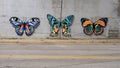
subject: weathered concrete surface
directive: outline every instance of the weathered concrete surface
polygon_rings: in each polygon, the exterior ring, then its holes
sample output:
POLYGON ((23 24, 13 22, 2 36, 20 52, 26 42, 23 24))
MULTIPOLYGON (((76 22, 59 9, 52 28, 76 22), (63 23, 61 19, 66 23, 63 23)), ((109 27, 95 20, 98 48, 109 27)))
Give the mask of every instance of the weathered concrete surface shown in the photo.
POLYGON ((60 0, 8 0, 10 1, 6 0, 0 0, 0 17, 1 21, 0 19, 1 24, 0 27, 0 37, 3 38, 28 38, 25 34, 23 35, 25 36, 20 37, 16 35, 15 31, 11 24, 9 22, 10 17, 15 16, 16 16, 22 19, 23 20, 24 20, 28 19, 32 17, 36 17, 40 18, 41 23, 39 27, 36 29, 34 34, 32 35, 34 36, 28 37, 31 38, 44 38, 49 37, 50 29, 46 15, 48 14, 48 13, 53 15, 57 18, 61 17, 60 16, 60 11, 61 7, 60 9, 61 4, 60 0))
POLYGON ((106 38, 111 37, 116 38, 120 37, 120 17, 120 4, 119 0, 0 0, 0 34, 0 38, 45 38, 49 37, 50 29, 50 25, 49 27, 48 21, 46 17, 46 16, 48 13, 54 16, 59 20, 61 15, 60 16, 61 10, 61 1, 63 1, 62 6, 62 19, 63 19, 67 16, 72 14, 76 17, 75 18, 74 22, 71 28, 72 39, 73 38, 106 38), (10 17, 13 17, 11 16, 16 16, 24 20, 28 19, 32 17, 36 17, 40 18, 41 22, 40 26, 36 29, 34 34, 32 36, 28 37, 24 34, 22 37, 16 35, 16 34, 13 27, 12 26, 9 22, 10 17), (102 17, 108 17, 109 19, 108 25, 107 26, 103 34, 99 36, 91 35, 93 36, 88 36, 83 33, 83 28, 82 28, 80 20, 82 17, 86 17, 89 18, 95 22, 98 19, 102 17), (116 31, 118 32, 113 32, 116 31))
POLYGON ((95 45, 96 43, 96 45, 101 44, 108 45, 109 44, 114 45, 115 44, 119 44, 120 46, 120 39, 38 39, 34 38, 36 39, 0 39, 0 44, 42 44, 49 45, 47 44, 52 45, 53 44, 58 45, 62 44, 63 46, 63 44, 68 45, 73 45, 71 44, 75 45, 79 45, 83 44, 88 45, 93 45, 91 44, 95 45))
POLYGON ((0 64, 0 68, 119 68, 120 66, 120 46, 118 45, 106 45, 102 44, 96 45, 52 45, 30 44, 12 44, 6 45, 0 44, 0 64), (87 58, 84 57, 80 59, 70 58, 70 56, 85 56, 89 57, 87 58), (45 59, 44 57, 40 58, 31 57, 31 55, 34 56, 48 56, 48 58, 45 59), (98 57, 92 57, 95 59, 91 59, 91 57, 92 56, 104 56, 103 58, 99 59, 96 58, 98 57), (116 59, 110 59, 112 57, 107 57, 108 59, 104 58, 107 56, 110 56, 115 57, 113 56, 119 57, 119 59, 115 58, 116 59), (66 58, 62 59, 58 58, 60 56, 68 56, 69 58, 70 59, 66 58), (51 56, 58 56, 51 59, 49 58, 51 56), (23 57, 15 58, 15 57, 17 56, 21 56, 23 57), (12 57, 7 58, 6 56, 11 56, 12 57), (31 58, 26 58, 26 56, 28 56, 31 58), (5 56, 6 57, 1 58, 3 56, 5 56))
MULTIPOLYGON (((107 38, 109 35, 109 30, 118 30, 117 34, 118 36, 116 38, 118 37, 120 33, 119 32, 120 28, 118 27, 120 26, 119 21, 120 21, 119 14, 119 3, 118 1, 120 0, 64 0, 63 3, 63 11, 62 15, 64 19, 65 16, 71 15, 71 14, 75 15, 75 19, 73 24, 71 28, 72 36, 72 37, 77 38, 107 38), (91 19, 94 22, 102 17, 108 17, 109 19, 109 21, 107 27, 105 29, 104 33, 102 35, 98 36, 93 35, 91 36, 86 36, 83 32, 83 28, 82 28, 80 20, 83 16, 84 17, 91 19)), ((112 35, 114 36, 114 31, 112 35)))

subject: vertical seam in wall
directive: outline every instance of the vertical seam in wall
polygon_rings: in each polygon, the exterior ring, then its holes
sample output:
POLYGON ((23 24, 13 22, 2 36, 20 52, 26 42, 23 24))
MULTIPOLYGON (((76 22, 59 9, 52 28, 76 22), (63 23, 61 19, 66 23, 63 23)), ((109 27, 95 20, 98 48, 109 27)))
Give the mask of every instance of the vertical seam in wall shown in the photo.
POLYGON ((61 6, 60 17, 60 21, 62 21, 62 14, 63 4, 63 0, 61 0, 61 6))
POLYGON ((120 0, 118 0, 118 9, 117 7, 118 13, 119 18, 120 16, 120 0))
MULTIPOLYGON (((60 22, 62 22, 62 16, 63 4, 63 0, 61 0, 61 6, 60 17, 60 22)), ((62 33, 60 29, 60 39, 62 37, 62 33)))

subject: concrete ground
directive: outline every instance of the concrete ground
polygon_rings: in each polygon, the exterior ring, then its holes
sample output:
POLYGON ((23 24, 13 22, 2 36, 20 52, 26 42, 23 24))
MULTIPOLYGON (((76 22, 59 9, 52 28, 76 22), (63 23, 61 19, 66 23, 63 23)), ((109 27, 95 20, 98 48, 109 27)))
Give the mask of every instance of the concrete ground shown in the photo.
POLYGON ((0 46, 0 68, 119 68, 120 66, 120 45, 119 43, 115 44, 81 44, 39 44, 41 43, 37 44, 19 43, 1 43, 0 46))

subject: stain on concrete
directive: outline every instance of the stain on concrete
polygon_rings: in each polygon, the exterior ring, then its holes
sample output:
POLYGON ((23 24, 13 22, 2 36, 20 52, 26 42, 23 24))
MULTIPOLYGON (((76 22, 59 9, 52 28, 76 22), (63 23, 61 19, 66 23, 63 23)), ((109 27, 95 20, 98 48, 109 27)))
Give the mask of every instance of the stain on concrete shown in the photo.
POLYGON ((120 16, 120 0, 118 0, 118 9, 117 7, 118 12, 118 16, 120 16))
POLYGON ((60 8, 61 6, 61 0, 52 0, 52 4, 53 6, 51 7, 56 8, 60 8))
POLYGON ((60 16, 61 10, 61 0, 52 0, 52 9, 55 14, 53 15, 57 18, 61 17, 60 16))

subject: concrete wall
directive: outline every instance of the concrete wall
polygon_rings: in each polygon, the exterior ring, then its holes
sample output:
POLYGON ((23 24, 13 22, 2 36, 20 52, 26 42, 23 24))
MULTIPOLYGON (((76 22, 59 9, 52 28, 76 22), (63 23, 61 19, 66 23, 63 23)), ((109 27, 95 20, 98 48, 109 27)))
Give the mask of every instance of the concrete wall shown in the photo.
POLYGON ((48 38, 49 36, 50 31, 50 27, 48 21, 46 17, 47 14, 50 14, 54 16, 59 20, 60 20, 61 8, 62 8, 62 19, 63 19, 67 16, 72 14, 76 17, 75 18, 73 25, 71 26, 71 30, 72 38, 108 38, 109 36, 112 37, 117 37, 117 39, 119 35, 120 38, 120 21, 120 4, 119 0, 0 0, 0 34, 0 38, 48 38), (32 36, 28 37, 24 34, 23 36, 18 36, 15 32, 14 28, 12 26, 9 22, 10 17, 13 17, 11 16, 16 16, 22 19, 22 20, 26 20, 32 17, 36 17, 40 18, 41 22, 40 26, 36 29, 34 34, 32 36), (91 19, 91 20, 95 21, 100 18, 103 17, 108 17, 109 19, 109 21, 107 27, 105 28, 105 32, 101 35, 99 36, 91 35, 93 36, 88 36, 83 33, 83 28, 82 28, 80 20, 82 17, 86 17, 91 19), (61 1, 62 1, 64 2, 61 3, 61 1), (61 6, 62 3, 62 7, 61 6), (116 33, 117 35, 115 35, 116 33))
POLYGON ((71 14, 75 15, 75 19, 73 24, 71 28, 72 30, 72 37, 75 38, 106 38, 110 35, 108 35, 109 33, 109 29, 114 30, 120 30, 119 27, 118 23, 119 24, 120 23, 119 20, 120 20, 118 14, 119 13, 117 9, 118 9, 118 2, 119 4, 118 0, 64 0, 63 3, 63 15, 62 13, 63 17, 64 17, 71 14), (104 33, 102 35, 98 36, 92 35, 93 36, 88 36, 83 33, 83 28, 82 28, 80 20, 83 16, 84 17, 91 19, 94 22, 100 18, 103 17, 108 17, 109 19, 109 21, 107 27, 105 29, 104 33))

